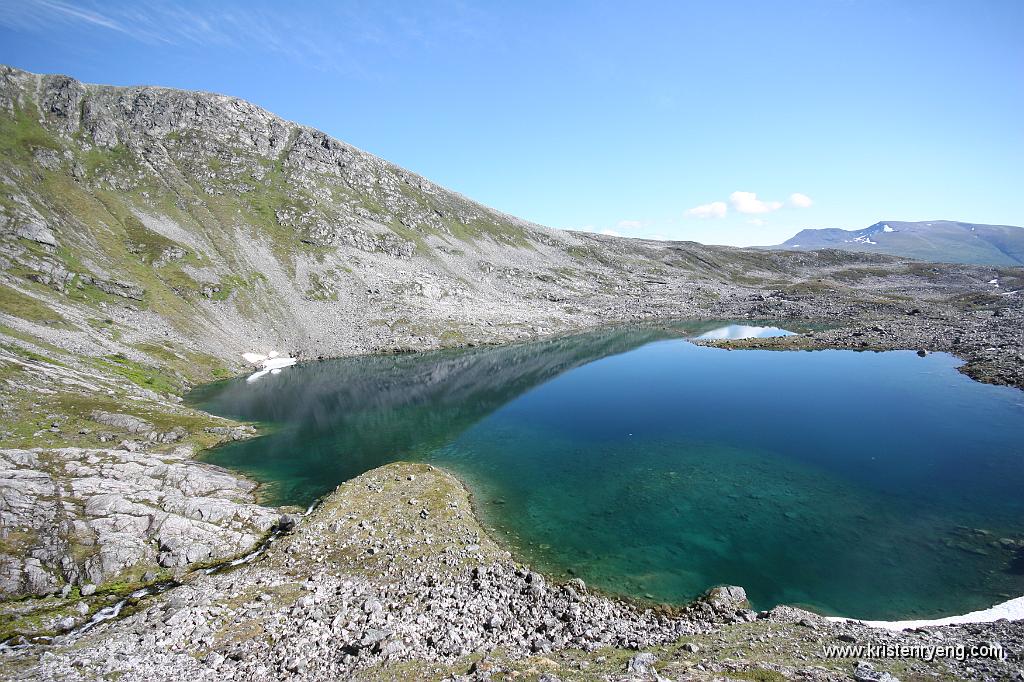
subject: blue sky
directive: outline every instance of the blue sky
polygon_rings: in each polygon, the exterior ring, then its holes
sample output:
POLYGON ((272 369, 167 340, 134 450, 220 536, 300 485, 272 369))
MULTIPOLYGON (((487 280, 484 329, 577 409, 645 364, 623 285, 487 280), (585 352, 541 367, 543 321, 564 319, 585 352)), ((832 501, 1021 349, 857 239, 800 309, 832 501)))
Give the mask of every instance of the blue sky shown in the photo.
POLYGON ((0 62, 39 72, 62 72, 89 82, 162 85, 221 92, 249 99, 291 120, 314 126, 494 207, 549 226, 740 245, 777 243, 805 227, 862 228, 878 220, 954 219, 1024 226, 1024 1, 923 2, 886 0, 622 3, 472 2, 87 2, 83 0, 0 0, 0 62))

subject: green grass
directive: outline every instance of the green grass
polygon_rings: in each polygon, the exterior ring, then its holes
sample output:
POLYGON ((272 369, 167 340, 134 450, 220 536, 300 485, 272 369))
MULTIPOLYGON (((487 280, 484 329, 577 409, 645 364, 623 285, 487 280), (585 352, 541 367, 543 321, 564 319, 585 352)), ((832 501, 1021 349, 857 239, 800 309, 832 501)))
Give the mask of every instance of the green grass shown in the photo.
POLYGON ((223 378, 233 376, 232 372, 223 366, 223 362, 216 357, 203 353, 186 349, 178 349, 169 344, 141 343, 133 346, 158 362, 165 372, 172 372, 192 383, 208 381, 212 378, 223 378))
POLYGON ((183 382, 178 375, 162 368, 144 365, 119 354, 114 354, 96 362, 102 367, 106 368, 127 379, 138 386, 164 394, 177 394, 181 392, 183 387, 183 382))
POLYGON ((51 325, 66 325, 64 318, 54 310, 42 302, 6 285, 0 284, 0 311, 28 321, 51 325))
POLYGON ((135 174, 139 169, 139 164, 136 158, 126 146, 121 143, 112 148, 93 147, 82 154, 82 160, 88 177, 95 178, 111 175, 124 175, 125 171, 135 174))
POLYGON ((26 163, 31 162, 33 151, 39 148, 54 150, 60 150, 62 145, 38 122, 39 112, 33 103, 20 107, 16 107, 13 112, 3 111, 0 115, 0 155, 7 161, 26 163))

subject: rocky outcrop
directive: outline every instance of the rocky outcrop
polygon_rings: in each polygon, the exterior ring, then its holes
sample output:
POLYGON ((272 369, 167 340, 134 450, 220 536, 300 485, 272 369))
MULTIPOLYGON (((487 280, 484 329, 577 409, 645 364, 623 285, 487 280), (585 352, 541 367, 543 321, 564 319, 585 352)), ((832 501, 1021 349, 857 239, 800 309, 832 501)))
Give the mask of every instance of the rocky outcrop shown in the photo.
POLYGON ((177 571, 192 564, 230 557, 250 549, 276 522, 280 513, 254 503, 254 485, 220 469, 191 460, 188 447, 160 455, 118 450, 66 448, 54 450, 1 450, 0 460, 0 596, 41 595, 57 592, 65 585, 101 584, 115 578, 139 578, 144 572, 177 571))

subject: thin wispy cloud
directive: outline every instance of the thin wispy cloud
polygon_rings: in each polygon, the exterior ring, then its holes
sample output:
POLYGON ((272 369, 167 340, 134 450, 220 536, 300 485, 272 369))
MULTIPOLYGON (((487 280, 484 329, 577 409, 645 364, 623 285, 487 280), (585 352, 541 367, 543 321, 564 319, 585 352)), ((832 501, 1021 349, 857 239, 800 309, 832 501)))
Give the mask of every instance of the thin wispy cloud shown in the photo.
POLYGON ((345 71, 351 75, 369 76, 376 71, 371 65, 375 55, 382 51, 389 55, 411 50, 484 40, 490 17, 482 10, 454 2, 432 12, 413 16, 401 7, 383 5, 371 8, 360 4, 342 4, 316 10, 316 18, 294 10, 286 4, 214 2, 197 8, 172 0, 145 3, 123 2, 98 3, 68 0, 25 0, 6 2, 0 0, 0 26, 23 32, 44 33, 58 27, 100 32, 111 31, 148 45, 183 45, 228 47, 245 52, 272 52, 310 68, 345 71))

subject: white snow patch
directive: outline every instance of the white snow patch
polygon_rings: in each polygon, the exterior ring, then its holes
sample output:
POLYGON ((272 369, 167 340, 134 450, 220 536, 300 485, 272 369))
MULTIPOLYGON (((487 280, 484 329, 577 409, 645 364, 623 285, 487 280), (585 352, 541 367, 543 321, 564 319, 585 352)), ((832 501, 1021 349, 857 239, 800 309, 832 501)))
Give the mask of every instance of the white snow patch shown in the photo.
POLYGON ((995 278, 987 282, 991 285, 999 286, 999 282, 998 278, 995 278))
POLYGON ((896 231, 887 224, 885 226, 884 224, 882 231, 888 233, 894 232, 896 231))
POLYGON ((280 373, 281 369, 296 364, 297 360, 287 355, 283 356, 277 351, 270 351, 266 354, 250 352, 242 354, 243 359, 247 362, 257 366, 258 370, 245 379, 249 383, 256 381, 269 373, 274 374, 280 373))
MULTIPOLYGON (((897 631, 910 628, 929 627, 973 623, 991 623, 1004 618, 1011 621, 1024 619, 1024 595, 996 605, 988 609, 973 612, 957 616, 927 620, 883 621, 868 621, 864 620, 856 621, 868 626, 897 631)), ((849 620, 856 620, 839 617, 828 617, 827 621, 842 622, 849 620)))
POLYGON ((863 235, 850 240, 845 240, 848 242, 853 242, 875 245, 878 243, 871 240, 869 235, 863 235))
POLYGON ((261 368, 265 370, 275 370, 294 365, 298 361, 294 358, 290 357, 275 357, 267 360, 260 364, 261 368))

